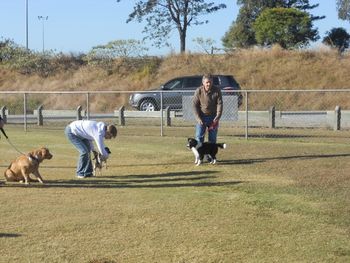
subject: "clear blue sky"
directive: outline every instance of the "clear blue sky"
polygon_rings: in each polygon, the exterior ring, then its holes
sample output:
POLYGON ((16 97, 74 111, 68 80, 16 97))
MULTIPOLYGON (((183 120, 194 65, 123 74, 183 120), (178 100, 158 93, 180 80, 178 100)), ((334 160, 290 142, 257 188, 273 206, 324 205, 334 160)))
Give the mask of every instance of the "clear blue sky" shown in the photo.
MULTIPOLYGON (((114 0, 28 0, 29 22, 29 48, 38 51, 42 51, 42 21, 39 21, 38 16, 49 16, 45 24, 45 48, 65 53, 72 52, 76 53, 87 52, 94 46, 104 44, 117 39, 135 39, 140 41, 143 37, 142 30, 144 24, 135 22, 126 23, 127 16, 132 11, 135 0, 123 0, 119 3, 114 0)), ((218 0, 214 2, 226 3, 227 8, 205 17, 209 20, 209 24, 189 28, 187 36, 187 50, 198 51, 199 49, 193 41, 197 37, 214 39, 217 47, 221 47, 221 39, 237 15, 239 8, 236 4, 236 0, 218 0)), ((13 40, 18 44, 25 46, 25 0, 0 0, 0 37, 13 40)), ((320 3, 319 7, 312 10, 313 15, 327 15, 324 20, 318 21, 314 24, 319 30, 321 38, 333 27, 343 27, 350 33, 350 23, 337 19, 336 5, 334 0, 310 0, 311 4, 320 3)), ((150 55, 166 55, 172 50, 179 52, 178 34, 175 30, 172 34, 171 43, 172 48, 166 47, 159 49, 152 47, 150 42, 147 42, 150 55)))

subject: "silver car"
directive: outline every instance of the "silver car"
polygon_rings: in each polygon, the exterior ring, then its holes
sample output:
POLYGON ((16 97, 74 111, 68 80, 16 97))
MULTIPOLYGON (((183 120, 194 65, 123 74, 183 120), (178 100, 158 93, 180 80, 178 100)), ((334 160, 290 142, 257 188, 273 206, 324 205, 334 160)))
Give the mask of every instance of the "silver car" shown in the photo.
MULTIPOLYGON (((182 109, 182 96, 187 95, 193 95, 195 90, 202 84, 202 75, 196 75, 194 76, 186 76, 175 78, 169 81, 162 85, 158 89, 137 93, 131 94, 129 100, 129 104, 133 107, 141 111, 151 111, 160 110, 161 104, 161 98, 162 96, 163 102, 163 108, 169 107, 172 109, 182 109), (164 91, 161 97, 161 93, 158 91, 164 91)), ((223 95, 231 95, 238 96, 238 102, 240 106, 242 99, 241 94, 236 92, 228 92, 235 90, 240 90, 240 86, 232 75, 213 75, 213 84, 221 88, 223 92, 223 95)))

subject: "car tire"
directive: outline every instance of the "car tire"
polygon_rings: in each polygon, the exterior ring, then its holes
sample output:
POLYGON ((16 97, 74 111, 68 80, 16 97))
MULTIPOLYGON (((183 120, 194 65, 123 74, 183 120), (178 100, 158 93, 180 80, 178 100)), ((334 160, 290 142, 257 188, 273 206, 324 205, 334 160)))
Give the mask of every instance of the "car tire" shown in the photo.
POLYGON ((156 111, 157 108, 155 102, 151 100, 144 100, 140 103, 139 110, 142 111, 156 111))

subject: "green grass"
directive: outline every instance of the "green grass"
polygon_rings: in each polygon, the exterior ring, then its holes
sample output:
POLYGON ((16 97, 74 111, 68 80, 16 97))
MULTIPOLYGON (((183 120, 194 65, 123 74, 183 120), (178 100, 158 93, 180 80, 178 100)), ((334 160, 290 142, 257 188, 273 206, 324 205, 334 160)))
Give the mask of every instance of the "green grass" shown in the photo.
MULTIPOLYGON (((283 130, 265 131, 250 131, 260 134, 247 141, 240 136, 233 136, 223 129, 219 140, 227 142, 228 148, 219 152, 217 165, 204 164, 199 167, 194 166, 192 153, 185 148, 185 138, 192 135, 193 129, 168 129, 164 138, 150 128, 139 129, 146 136, 138 135, 128 128, 120 128, 118 139, 107 142, 112 154, 102 175, 94 178, 81 180, 74 178, 77 153, 64 137, 63 129, 30 129, 26 134, 19 127, 7 127, 7 131, 13 143, 23 152, 42 145, 48 146, 54 156, 52 160, 43 162, 40 169, 46 184, 25 186, 19 183, 0 184, 0 262, 232 262, 350 262, 350 161, 350 146, 347 142, 348 132, 306 130, 291 132, 292 137, 286 137, 283 130)), ((18 154, 2 137, 0 144, 0 164, 2 171, 18 154)))

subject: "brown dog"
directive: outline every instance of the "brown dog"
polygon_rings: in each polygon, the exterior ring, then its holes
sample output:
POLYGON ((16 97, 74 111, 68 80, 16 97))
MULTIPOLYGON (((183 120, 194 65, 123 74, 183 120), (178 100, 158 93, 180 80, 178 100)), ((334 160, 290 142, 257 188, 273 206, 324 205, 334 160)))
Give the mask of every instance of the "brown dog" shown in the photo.
POLYGON ((43 180, 39 172, 39 164, 45 159, 50 159, 53 157, 47 148, 43 147, 38 149, 34 150, 26 155, 19 156, 16 160, 12 162, 4 174, 6 181, 11 182, 23 182, 26 184, 30 184, 28 183, 36 180, 30 179, 30 173, 34 174, 39 182, 43 184, 43 180))

